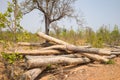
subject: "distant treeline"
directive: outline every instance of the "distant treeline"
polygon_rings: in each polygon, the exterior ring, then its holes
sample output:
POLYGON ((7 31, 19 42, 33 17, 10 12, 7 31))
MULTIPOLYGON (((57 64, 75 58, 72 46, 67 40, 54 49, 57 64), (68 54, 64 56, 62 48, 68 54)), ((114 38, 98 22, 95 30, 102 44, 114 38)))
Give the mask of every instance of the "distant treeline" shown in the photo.
MULTIPOLYGON (((104 47, 104 45, 112 45, 112 46, 116 45, 120 45, 120 30, 116 24, 113 29, 114 30, 111 30, 107 27, 109 26, 104 26, 100 27, 97 31, 93 31, 93 29, 91 28, 86 28, 82 29, 84 28, 79 29, 76 31, 71 28, 72 29, 68 30, 64 28, 58 28, 60 27, 54 28, 52 31, 51 29, 50 35, 59 39, 61 39, 68 42, 72 44, 78 45, 82 45, 89 44, 93 46, 94 47, 104 47)), ((44 42, 44 40, 39 38, 34 32, 34 34, 26 31, 19 31, 15 34, 16 36, 16 42, 22 41, 33 42, 44 42)), ((0 42, 3 41, 14 41, 14 34, 10 31, 8 30, 4 31, 0 30, 0 42)))
POLYGON ((91 28, 87 27, 88 28, 83 28, 79 29, 76 31, 75 32, 72 28, 69 30, 64 29, 66 28, 59 28, 51 32, 51 34, 57 37, 58 38, 64 39, 64 40, 74 44, 77 45, 85 45, 82 43, 88 43, 92 45, 94 47, 104 47, 104 45, 108 45, 112 46, 116 45, 120 45, 120 30, 118 26, 116 25, 114 25, 114 27, 111 31, 110 27, 109 27, 105 25, 101 26, 97 31, 95 31, 91 28))

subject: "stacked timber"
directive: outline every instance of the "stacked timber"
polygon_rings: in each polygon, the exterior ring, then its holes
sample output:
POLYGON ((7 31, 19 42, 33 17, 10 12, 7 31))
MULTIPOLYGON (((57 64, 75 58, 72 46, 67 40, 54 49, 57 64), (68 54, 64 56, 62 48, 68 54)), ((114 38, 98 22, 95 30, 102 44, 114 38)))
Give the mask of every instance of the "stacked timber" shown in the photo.
MULTIPOLYGON (((43 33, 39 32, 38 31, 37 35, 42 38, 50 42, 55 43, 54 45, 46 47, 40 49, 32 50, 16 50, 15 52, 19 53, 20 54, 25 55, 26 59, 26 65, 27 69, 30 69, 24 73, 23 76, 29 78, 30 80, 34 80, 41 72, 45 70, 48 65, 64 64, 69 65, 76 65, 86 63, 88 63, 92 61, 107 62, 109 61, 109 59, 113 58, 120 54, 120 48, 118 47, 117 46, 117 50, 109 50, 97 48, 91 48, 91 46, 76 46, 63 41, 47 35, 43 33)), ((31 43, 23 42, 19 42, 18 45, 31 46, 40 46, 40 43, 31 43)), ((11 54, 14 52, 10 51, 6 53, 11 54)))

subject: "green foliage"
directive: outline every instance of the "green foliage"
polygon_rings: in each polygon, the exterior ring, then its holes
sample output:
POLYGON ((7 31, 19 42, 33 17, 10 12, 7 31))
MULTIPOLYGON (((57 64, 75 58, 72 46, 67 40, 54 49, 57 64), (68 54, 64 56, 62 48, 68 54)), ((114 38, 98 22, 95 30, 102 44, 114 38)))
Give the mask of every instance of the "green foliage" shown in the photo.
POLYGON ((0 12, 0 28, 5 28, 6 27, 5 24, 7 22, 7 18, 5 17, 6 13, 4 13, 4 14, 0 12))
POLYGON ((3 13, 0 12, 0 30, 3 28, 5 28, 12 32, 12 35, 14 36, 11 36, 14 41, 16 41, 16 32, 22 30, 20 25, 20 21, 22 17, 22 13, 19 8, 19 6, 16 2, 15 4, 15 0, 11 1, 13 2, 8 2, 8 6, 6 11, 3 13))
POLYGON ((1 53, 3 58, 7 61, 8 61, 9 64, 12 64, 16 61, 23 59, 23 56, 18 54, 18 53, 9 54, 2 52, 1 53))
MULTIPOLYGON (((108 26, 103 25, 103 26, 100 27, 96 32, 94 31, 90 28, 81 29, 76 31, 75 32, 72 28, 69 30, 64 29, 66 28, 62 28, 60 34, 56 36, 60 36, 56 38, 59 38, 72 44, 78 45, 82 45, 78 43, 81 41, 79 40, 83 40, 87 42, 85 43, 89 43, 94 47, 100 48, 105 46, 102 44, 115 45, 120 45, 120 31, 117 25, 115 25, 113 30, 111 31, 108 26)), ((54 33, 51 35, 54 35, 54 37, 56 37, 55 34, 54 33)))
POLYGON ((115 61, 111 59, 109 61, 104 64, 115 64, 115 61))
POLYGON ((118 44, 120 40, 120 33, 119 29, 117 25, 115 25, 113 31, 111 33, 111 44, 114 45, 120 45, 118 44))
POLYGON ((51 69, 51 66, 53 65, 49 64, 47 65, 47 69, 51 69))
MULTIPOLYGON (((22 31, 16 33, 16 37, 17 41, 16 39, 17 42, 23 42, 21 41, 26 42, 40 42, 40 40, 38 36, 34 33, 35 34, 25 31, 20 32, 22 31)), ((2 31, 2 34, 0 34, 0 41, 2 41, 2 45, 4 41, 4 43, 9 42, 14 42, 13 38, 14 36, 12 32, 8 31, 2 31)))

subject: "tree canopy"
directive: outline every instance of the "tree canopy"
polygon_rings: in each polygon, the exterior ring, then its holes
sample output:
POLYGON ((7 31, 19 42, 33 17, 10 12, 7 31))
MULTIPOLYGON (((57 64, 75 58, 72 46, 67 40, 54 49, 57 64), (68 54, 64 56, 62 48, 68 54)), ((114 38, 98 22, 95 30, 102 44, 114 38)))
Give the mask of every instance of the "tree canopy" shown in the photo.
POLYGON ((72 15, 74 11, 74 9, 72 5, 76 0, 26 0, 21 3, 21 8, 23 12, 23 14, 29 13, 30 12, 35 9, 37 9, 41 11, 43 13, 45 21, 45 30, 46 34, 49 34, 49 27, 52 22, 59 20, 66 17, 73 17, 72 15))

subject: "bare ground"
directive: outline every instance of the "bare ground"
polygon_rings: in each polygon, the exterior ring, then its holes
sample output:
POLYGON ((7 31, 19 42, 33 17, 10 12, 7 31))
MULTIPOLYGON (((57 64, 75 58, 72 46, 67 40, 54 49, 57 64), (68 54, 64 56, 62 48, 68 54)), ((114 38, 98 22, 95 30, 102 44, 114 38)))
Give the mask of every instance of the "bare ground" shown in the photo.
POLYGON ((90 63, 85 65, 81 65, 74 67, 70 68, 66 68, 62 70, 58 70, 60 71, 57 73, 56 72, 50 73, 43 73, 46 74, 42 76, 41 79, 38 80, 120 80, 120 57, 119 57, 114 59, 115 63, 116 64, 106 64, 94 63, 90 63))

